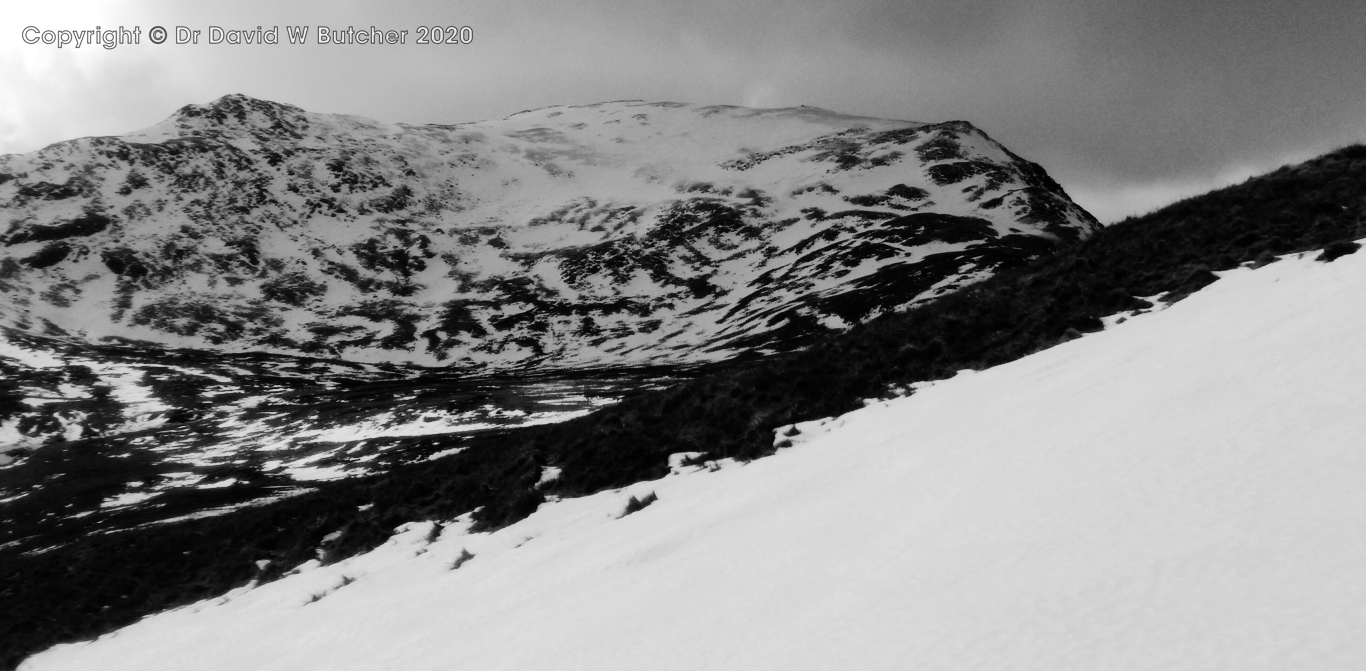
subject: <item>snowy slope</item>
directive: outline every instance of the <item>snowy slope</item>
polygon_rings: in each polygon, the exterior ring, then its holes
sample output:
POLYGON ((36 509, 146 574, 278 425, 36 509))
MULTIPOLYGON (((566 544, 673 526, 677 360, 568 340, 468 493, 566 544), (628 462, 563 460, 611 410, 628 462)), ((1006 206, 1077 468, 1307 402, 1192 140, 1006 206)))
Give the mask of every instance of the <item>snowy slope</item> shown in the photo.
POLYGON ((766 110, 631 101, 540 109, 482 123, 416 126, 310 112, 234 94, 205 105, 189 105, 156 127, 123 136, 77 139, 23 155, 0 156, 0 326, 109 342, 140 341, 230 351, 258 351, 480 369, 694 363, 787 348, 804 336, 851 324, 962 285, 1085 237, 1099 225, 1036 165, 1021 159, 966 122, 931 124, 852 117, 813 108, 766 110))
POLYGON ((442 369, 259 355, 229 355, 202 351, 92 347, 78 341, 5 332, 0 329, 0 550, 32 551, 59 545, 80 534, 105 532, 191 516, 218 514, 246 505, 307 491, 319 481, 384 473, 403 464, 420 463, 463 450, 466 438, 479 433, 564 421, 615 403, 630 392, 667 386, 687 375, 658 369, 614 370, 476 377, 442 369))
POLYGON ((468 534, 460 519, 443 529, 424 522, 403 527, 389 545, 329 566, 306 565, 296 576, 144 620, 92 643, 59 646, 28 661, 22 669, 700 669, 1366 669, 1366 536, 1366 405, 1360 296, 1366 289, 1366 255, 1355 254, 1327 264, 1294 257, 1257 269, 1240 269, 1166 310, 1111 320, 1108 329, 996 368, 957 377, 832 420, 801 425, 792 447, 754 463, 690 469, 624 490, 546 504, 530 518, 492 534, 468 534), (654 492, 658 502, 620 518, 629 496, 654 492))

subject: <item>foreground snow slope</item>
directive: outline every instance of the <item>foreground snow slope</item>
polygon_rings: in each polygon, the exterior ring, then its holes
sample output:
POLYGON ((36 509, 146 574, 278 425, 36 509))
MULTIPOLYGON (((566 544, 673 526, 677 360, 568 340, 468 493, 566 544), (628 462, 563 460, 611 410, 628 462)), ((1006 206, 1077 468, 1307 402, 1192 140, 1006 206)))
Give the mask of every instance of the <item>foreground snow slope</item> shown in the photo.
POLYGON ((365 555, 144 621, 94 643, 61 646, 28 661, 22 669, 832 669, 1366 669, 1366 485, 1365 350, 1360 345, 1366 253, 1325 264, 1295 257, 1255 270, 1238 270, 1179 304, 995 369, 963 375, 802 431, 792 448, 748 465, 674 475, 620 491, 548 504, 527 520, 493 534, 468 534, 459 520, 429 543, 430 524, 409 525, 386 546, 365 555), (628 496, 654 492, 660 501, 618 520, 628 496))

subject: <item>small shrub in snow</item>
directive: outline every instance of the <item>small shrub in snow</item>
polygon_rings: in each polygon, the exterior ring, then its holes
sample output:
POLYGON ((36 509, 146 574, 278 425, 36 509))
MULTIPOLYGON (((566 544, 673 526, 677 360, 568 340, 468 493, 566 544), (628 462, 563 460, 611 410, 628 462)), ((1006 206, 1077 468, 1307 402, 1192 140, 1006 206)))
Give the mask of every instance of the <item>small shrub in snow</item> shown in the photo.
POLYGON ((1264 249, 1250 264, 1250 268, 1254 269, 1262 267, 1278 261, 1279 257, 1264 249))
POLYGON ((629 500, 625 509, 620 517, 624 517, 631 514, 639 511, 650 505, 659 499, 653 491, 643 498, 639 498, 632 496, 629 500))
POLYGON ((440 522, 434 522, 432 526, 424 539, 426 544, 434 543, 440 536, 444 528, 444 524, 440 522))
POLYGON ((459 569, 464 563, 474 558, 474 555, 467 550, 462 548, 461 553, 454 561, 450 567, 451 570, 459 569))
POLYGON ((1343 256, 1355 253, 1361 248, 1361 244, 1351 241, 1338 241, 1325 246, 1321 254, 1315 260, 1317 261, 1330 262, 1343 256))

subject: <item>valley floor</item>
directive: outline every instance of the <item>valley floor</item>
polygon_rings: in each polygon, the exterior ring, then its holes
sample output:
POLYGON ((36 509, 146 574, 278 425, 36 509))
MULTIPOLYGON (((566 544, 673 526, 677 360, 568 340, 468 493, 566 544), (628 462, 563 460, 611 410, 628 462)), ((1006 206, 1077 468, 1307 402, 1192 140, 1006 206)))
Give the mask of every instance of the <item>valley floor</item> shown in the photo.
POLYGON ((1015 362, 933 384, 832 420, 800 424, 789 448, 752 463, 677 468, 670 477, 620 490, 546 504, 531 517, 491 534, 468 534, 466 521, 406 524, 386 546, 324 567, 312 563, 285 579, 156 616, 91 643, 58 646, 25 662, 24 671, 67 669, 785 669, 1366 669, 1366 476, 1366 347, 1362 347, 1366 253, 1321 264, 1310 254, 1222 274, 1222 280, 1162 311, 1144 314, 1015 362), (628 499, 654 493, 659 500, 623 518, 628 499))

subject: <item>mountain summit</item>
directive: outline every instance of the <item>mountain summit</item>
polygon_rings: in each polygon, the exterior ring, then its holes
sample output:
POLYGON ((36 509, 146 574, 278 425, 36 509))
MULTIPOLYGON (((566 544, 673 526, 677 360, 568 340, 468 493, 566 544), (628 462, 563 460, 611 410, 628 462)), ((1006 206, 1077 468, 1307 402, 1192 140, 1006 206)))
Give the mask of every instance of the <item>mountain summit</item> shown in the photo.
POLYGON ((260 350, 370 362, 402 362, 485 370, 651 363, 686 364, 789 348, 806 337, 912 304, 1086 237, 1099 225, 1036 165, 1021 159, 966 122, 931 124, 852 117, 814 108, 768 110, 631 101, 525 111, 497 121, 448 125, 389 124, 352 116, 311 113, 291 106, 232 94, 205 105, 188 105, 157 126, 119 137, 83 138, 0 159, 0 307, 4 325, 27 331, 115 343, 137 341, 230 351, 260 350))

